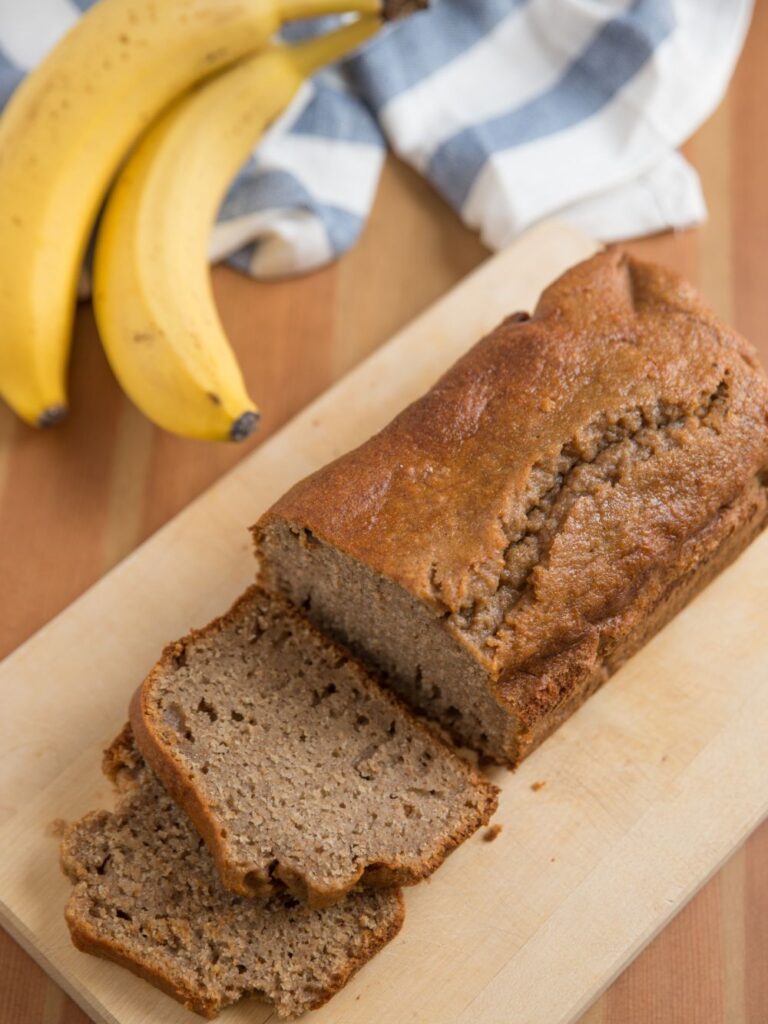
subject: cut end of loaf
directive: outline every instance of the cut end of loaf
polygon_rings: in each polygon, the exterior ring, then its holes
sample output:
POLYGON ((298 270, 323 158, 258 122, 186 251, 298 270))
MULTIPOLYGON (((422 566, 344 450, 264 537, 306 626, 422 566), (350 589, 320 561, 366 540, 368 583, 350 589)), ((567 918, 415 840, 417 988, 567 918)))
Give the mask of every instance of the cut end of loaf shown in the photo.
POLYGON ((349 654, 320 634, 285 600, 252 587, 226 616, 171 648, 138 693, 130 711, 137 743, 171 794, 188 813, 211 850, 226 886, 246 895, 264 895, 285 887, 315 907, 331 905, 356 886, 374 887, 413 884, 434 871, 449 852, 488 820, 496 807, 497 789, 375 683, 349 654))
POLYGON ((417 713, 437 723, 458 745, 478 751, 486 761, 505 764, 517 762, 517 723, 488 689, 486 673, 463 645, 454 642, 447 634, 443 617, 396 583, 303 527, 269 513, 253 530, 260 567, 260 580, 268 589, 287 595, 322 631, 346 646, 379 673, 388 686, 417 713))

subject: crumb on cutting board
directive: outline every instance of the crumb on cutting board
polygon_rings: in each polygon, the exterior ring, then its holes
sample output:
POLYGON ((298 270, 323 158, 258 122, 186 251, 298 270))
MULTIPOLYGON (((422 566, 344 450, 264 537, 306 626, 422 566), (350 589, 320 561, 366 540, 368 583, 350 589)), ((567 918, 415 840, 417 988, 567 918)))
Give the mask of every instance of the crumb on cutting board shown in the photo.
POLYGON ((483 834, 483 840, 486 842, 492 842, 497 838, 503 829, 502 824, 494 824, 485 830, 483 834))
POLYGON ((66 820, 61 818, 57 818, 49 822, 45 830, 46 835, 53 837, 61 838, 63 836, 68 824, 66 820))
POLYGON ((530 788, 532 791, 537 792, 541 790, 547 783, 544 781, 536 781, 530 784, 530 788))

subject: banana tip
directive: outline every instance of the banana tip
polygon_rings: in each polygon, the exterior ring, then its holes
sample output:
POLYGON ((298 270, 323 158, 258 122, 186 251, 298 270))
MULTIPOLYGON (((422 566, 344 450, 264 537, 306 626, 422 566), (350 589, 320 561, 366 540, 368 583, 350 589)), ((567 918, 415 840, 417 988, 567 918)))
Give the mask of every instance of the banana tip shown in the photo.
POLYGON ((242 414, 232 425, 230 429, 230 440, 237 442, 243 441, 247 438, 254 432, 258 425, 260 418, 259 414, 254 411, 249 411, 242 414))
POLYGON ((68 410, 66 406, 62 404, 46 407, 38 417, 36 424, 39 428, 48 428, 56 425, 66 418, 68 410))

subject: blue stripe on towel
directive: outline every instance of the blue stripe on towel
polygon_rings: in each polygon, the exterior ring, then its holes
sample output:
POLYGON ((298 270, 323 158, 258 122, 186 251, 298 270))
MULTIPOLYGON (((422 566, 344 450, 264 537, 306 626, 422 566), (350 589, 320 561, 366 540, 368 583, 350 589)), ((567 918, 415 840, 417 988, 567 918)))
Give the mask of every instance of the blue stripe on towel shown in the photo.
POLYGON ((305 209, 314 213, 324 224, 329 241, 334 252, 342 252, 351 246, 357 238, 363 226, 363 219, 352 212, 319 201, 289 172, 278 170, 263 170, 250 168, 241 174, 220 210, 219 221, 223 222, 258 211, 283 208, 305 209))
POLYGON ((25 75, 26 73, 13 64, 0 48, 0 109, 5 105, 14 91, 25 75))
MULTIPOLYGON (((349 248, 360 234, 368 192, 373 193, 386 140, 410 161, 493 246, 505 244, 514 233, 549 215, 569 217, 601 239, 700 223, 704 207, 695 173, 673 151, 714 107, 735 64, 753 0, 578 0, 430 0, 430 9, 387 27, 347 62, 315 76, 301 103, 273 127, 275 145, 257 152, 234 182, 219 217, 240 220, 243 231, 221 232, 220 242, 243 240, 251 245, 229 258, 234 265, 266 277, 310 269, 349 248), (474 110, 462 96, 455 104, 446 84, 457 79, 441 71, 461 63, 460 79, 476 75, 478 102, 474 110), (542 159, 548 162, 534 188, 519 188, 522 167, 535 179, 542 159), (431 105, 434 130, 419 139, 419 126, 429 120, 431 105), (510 68, 502 88, 494 68, 510 68), (295 136, 283 148, 278 141, 283 132, 295 136), (303 152, 305 165, 294 165, 303 152)), ((0 0, 0 106, 24 78, 11 54, 35 53, 33 34, 67 21, 65 3, 74 15, 100 0, 0 0)), ((337 16, 294 21, 280 34, 289 41, 307 38, 340 23, 337 16)), ((193 7, 200 0, 180 0, 193 7)))
POLYGON ((364 50, 363 55, 351 58, 344 65, 353 85, 363 94, 377 112, 387 103, 456 58, 482 40, 517 9, 529 0, 473 0, 472 4, 461 0, 437 0, 433 9, 397 24, 392 31, 378 38, 364 50))
POLYGON ((375 119, 369 109, 355 97, 348 93, 325 83, 319 79, 315 79, 312 84, 315 93, 290 129, 290 135, 309 135, 338 140, 372 144, 380 147, 384 144, 381 132, 375 119))
POLYGON ((675 24, 667 0, 635 0, 630 9, 603 26, 582 53, 553 87, 517 109, 465 129, 443 143, 431 157, 427 174, 446 198, 457 208, 462 207, 477 176, 491 154, 530 143, 573 126, 593 115, 610 102, 619 91, 647 62, 660 42, 673 31, 675 24))

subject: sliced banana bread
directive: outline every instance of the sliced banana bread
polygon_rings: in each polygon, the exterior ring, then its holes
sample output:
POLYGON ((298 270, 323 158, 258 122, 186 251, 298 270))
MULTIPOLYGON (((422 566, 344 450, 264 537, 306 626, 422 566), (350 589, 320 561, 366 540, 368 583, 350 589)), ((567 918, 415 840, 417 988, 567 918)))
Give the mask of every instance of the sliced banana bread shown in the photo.
POLYGON ((664 270, 610 250, 570 270, 544 292, 533 316, 515 314, 470 351, 425 395, 368 442, 296 485, 256 524, 255 539, 263 586, 286 594, 320 626, 385 675, 390 686, 464 742, 497 761, 517 763, 750 542, 766 522, 768 471, 768 384, 752 347, 710 313, 690 286, 664 270))
POLYGON ((62 843, 62 866, 75 885, 66 908, 66 918, 76 947, 119 963, 158 986, 196 1012, 209 1016, 246 995, 256 994, 273 1003, 280 1017, 293 1016, 321 1005, 345 985, 349 977, 397 933, 403 920, 402 898, 398 890, 357 892, 330 908, 315 910, 284 893, 260 902, 236 895, 222 887, 212 859, 190 822, 144 764, 126 730, 106 754, 108 772, 121 778, 125 792, 116 811, 91 813, 68 829, 62 843))
POLYGON ((496 808, 496 789, 387 692, 381 690, 349 654, 323 636, 284 599, 252 588, 219 620, 170 647, 135 696, 130 718, 138 747, 171 794, 187 812, 212 852, 225 886, 243 894, 263 896, 285 886, 315 907, 334 903, 360 881, 369 887, 413 883, 435 870, 450 851, 485 823, 496 808))

